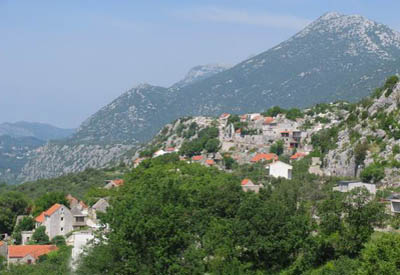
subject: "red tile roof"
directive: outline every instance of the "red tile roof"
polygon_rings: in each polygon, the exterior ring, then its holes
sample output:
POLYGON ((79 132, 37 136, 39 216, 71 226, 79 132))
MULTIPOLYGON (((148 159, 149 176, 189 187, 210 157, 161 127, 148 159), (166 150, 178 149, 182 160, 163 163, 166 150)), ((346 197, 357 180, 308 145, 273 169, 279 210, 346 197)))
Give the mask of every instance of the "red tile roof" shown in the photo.
POLYGON ((62 206, 59 204, 55 204, 48 209, 49 210, 44 211, 38 216, 35 219, 35 221, 40 223, 44 222, 45 218, 45 216, 50 216, 60 208, 62 206))
POLYGON ((122 186, 124 184, 124 180, 122 179, 117 179, 112 181, 115 185, 120 186, 122 186))
POLYGON ((194 156, 193 155, 192 160, 197 161, 199 161, 203 159, 203 156, 199 155, 198 156, 194 156))
POLYGON ((206 164, 209 165, 214 165, 215 164, 214 160, 210 159, 208 159, 207 161, 206 159, 206 164))
POLYGON ((292 159, 292 160, 300 158, 306 156, 306 154, 304 153, 298 152, 296 153, 289 158, 292 159))
POLYGON ((250 182, 252 181, 249 179, 243 179, 241 183, 241 185, 246 185, 250 182))
POLYGON ((273 117, 265 117, 264 122, 265 124, 269 124, 273 122, 274 121, 273 117))
POLYGON ((70 205, 73 204, 78 203, 78 199, 77 199, 70 194, 69 193, 66 197, 66 198, 70 205))
POLYGON ((42 212, 40 215, 35 218, 35 221, 39 223, 45 222, 43 221, 45 220, 44 213, 46 212, 42 212))
POLYGON ((82 201, 79 202, 79 204, 83 207, 81 208, 85 208, 85 209, 89 207, 82 201))
POLYGON ((258 120, 262 118, 262 116, 258 115, 256 116, 254 116, 252 120, 254 121, 258 120))
POLYGON ((11 258, 23 258, 28 255, 30 255, 37 259, 42 255, 47 254, 52 251, 58 250, 56 249, 58 248, 54 245, 10 245, 8 248, 8 257, 11 258))
POLYGON ((278 160, 278 156, 276 154, 272 153, 267 153, 269 154, 264 153, 260 153, 258 154, 251 159, 251 162, 258 162, 262 160, 266 160, 268 161, 273 160, 277 161, 278 160))
POLYGON ((222 119, 225 118, 229 117, 231 115, 228 113, 225 113, 221 114, 220 118, 222 119))

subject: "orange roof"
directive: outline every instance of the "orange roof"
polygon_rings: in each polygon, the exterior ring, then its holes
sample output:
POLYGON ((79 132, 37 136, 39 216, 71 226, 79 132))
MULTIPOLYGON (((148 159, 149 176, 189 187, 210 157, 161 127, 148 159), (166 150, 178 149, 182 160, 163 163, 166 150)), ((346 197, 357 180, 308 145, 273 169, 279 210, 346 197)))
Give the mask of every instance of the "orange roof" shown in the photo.
POLYGON ((45 211, 43 211, 40 215, 35 218, 35 221, 40 223, 44 222, 45 217, 44 216, 45 211))
POLYGON ((243 179, 241 183, 241 185, 246 185, 250 182, 252 181, 249 179, 243 179))
POLYGON ((306 156, 306 154, 304 153, 298 152, 296 153, 289 158, 291 159, 296 159, 306 156))
POLYGON ((74 202, 78 202, 78 200, 70 194, 69 193, 66 197, 66 199, 70 202, 68 203, 74 202))
POLYGON ((214 165, 215 164, 214 160, 210 159, 208 159, 207 161, 206 159, 206 164, 210 165, 214 165))
POLYGON ((228 113, 224 113, 222 114, 221 114, 220 118, 226 118, 230 116, 230 114, 228 113))
POLYGON ((143 161, 145 158, 138 158, 133 161, 136 165, 137 164, 143 161))
POLYGON ((54 245, 10 245, 8 248, 8 254, 9 258, 23 258, 28 255, 30 255, 37 259, 42 255, 47 254, 52 251, 57 250, 57 247, 54 245))
POLYGON ((88 208, 88 206, 82 201, 80 201, 79 204, 84 208, 88 208))
POLYGON ((40 215, 35 218, 35 221, 40 223, 44 222, 45 218, 45 216, 50 216, 61 207, 61 205, 57 203, 56 203, 47 210, 42 212, 40 215))
POLYGON ((203 159, 203 156, 199 155, 198 156, 194 156, 193 155, 192 160, 197 161, 199 161, 203 159))
POLYGON ((267 153, 269 154, 264 153, 260 153, 258 154, 251 159, 251 162, 257 162, 263 160, 268 160, 266 161, 274 160, 278 160, 278 156, 276 154, 272 153, 267 153))
POLYGON ((168 152, 172 152, 175 151, 175 148, 173 147, 168 147, 170 148, 166 148, 167 153, 168 152))
POLYGON ((273 117, 265 117, 264 122, 265 124, 269 124, 273 122, 274 118, 273 120, 273 117))
POLYGON ((124 180, 122 179, 117 179, 112 181, 115 185, 120 186, 122 186, 124 184, 124 180))
POLYGON ((4 245, 2 244, 6 244, 2 241, 0 241, 0 247, 4 245))

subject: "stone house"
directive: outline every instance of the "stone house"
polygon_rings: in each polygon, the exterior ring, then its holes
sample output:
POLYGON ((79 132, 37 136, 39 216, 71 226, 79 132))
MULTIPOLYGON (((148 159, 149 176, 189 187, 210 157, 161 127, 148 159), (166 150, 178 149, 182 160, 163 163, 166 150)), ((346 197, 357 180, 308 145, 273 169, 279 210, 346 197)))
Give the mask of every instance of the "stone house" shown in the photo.
POLYGON ((267 169, 269 169, 269 175, 274 177, 277 178, 281 177, 284 178, 288 179, 292 179, 292 171, 293 167, 290 165, 280 161, 276 161, 272 163, 271 163, 266 166, 267 169))
POLYGON ((47 210, 43 212, 37 217, 35 218, 36 224, 36 228, 40 226, 45 226, 46 230, 46 234, 49 236, 50 240, 59 235, 64 236, 73 230, 73 216, 70 210, 66 206, 59 204, 55 204, 47 210))
POLYGON ((241 183, 242 189, 245 192, 252 191, 256 193, 258 193, 261 187, 262 187, 261 185, 257 185, 253 183, 250 179, 243 179, 241 183))
POLYGON ((58 249, 55 245, 10 245, 8 248, 8 253, 7 260, 8 264, 16 264, 20 263, 31 264, 35 263, 39 258, 41 256, 49 253, 58 249))
POLYGON ((344 192, 348 192, 356 188, 363 187, 365 187, 369 192, 371 194, 375 195, 376 193, 376 185, 374 184, 365 183, 358 181, 340 181, 338 185, 332 189, 335 191, 344 192))
POLYGON ((123 185, 124 184, 124 180, 120 179, 114 179, 116 180, 112 180, 106 181, 107 184, 103 187, 106 189, 110 189, 119 187, 123 185))
POLYGON ((5 257, 6 259, 8 252, 8 246, 6 242, 4 241, 0 241, 0 257, 5 257))
POLYGON ((389 202, 390 209, 390 213, 393 214, 399 214, 400 212, 400 194, 396 193, 392 194, 385 199, 385 201, 389 202))

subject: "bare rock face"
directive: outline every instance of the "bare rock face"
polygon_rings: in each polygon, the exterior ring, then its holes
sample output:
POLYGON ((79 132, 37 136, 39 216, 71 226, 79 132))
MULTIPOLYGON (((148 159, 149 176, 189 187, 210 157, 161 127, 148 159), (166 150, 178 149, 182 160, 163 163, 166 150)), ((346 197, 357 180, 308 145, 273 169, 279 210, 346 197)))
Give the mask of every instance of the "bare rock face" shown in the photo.
POLYGON ((339 132, 338 141, 338 148, 334 150, 329 151, 327 155, 324 160, 325 167, 325 174, 332 176, 342 176, 353 177, 355 173, 355 165, 353 149, 350 147, 348 145, 350 141, 349 136, 349 132, 346 130, 339 132))
POLYGON ((390 186, 396 186, 400 185, 400 169, 398 168, 400 163, 400 153, 394 152, 395 148, 400 148, 400 141, 398 133, 400 133, 400 125, 397 123, 400 119, 400 113, 398 108, 400 101, 400 84, 398 83, 393 89, 393 93, 387 93, 386 89, 379 98, 374 98, 369 106, 363 106, 359 104, 352 114, 357 114, 358 124, 352 127, 346 126, 343 130, 339 132, 337 146, 334 150, 330 150, 324 160, 324 171, 326 175, 349 176, 353 177, 356 170, 354 152, 354 150, 357 144, 364 143, 368 144, 368 147, 363 165, 358 166, 358 172, 375 162, 380 163, 384 166, 385 176, 381 183, 390 186), (351 140, 351 134, 357 133, 357 138, 351 140), (368 117, 363 119, 361 114, 368 112, 368 117))
POLYGON ((47 144, 34 152, 35 156, 25 166, 20 174, 21 180, 35 180, 45 178, 56 177, 67 173, 83 171, 88 168, 104 168, 114 164, 118 164, 122 160, 123 160, 126 153, 134 148, 135 146, 118 144, 116 145, 86 145, 82 144, 76 145, 67 145, 47 144))

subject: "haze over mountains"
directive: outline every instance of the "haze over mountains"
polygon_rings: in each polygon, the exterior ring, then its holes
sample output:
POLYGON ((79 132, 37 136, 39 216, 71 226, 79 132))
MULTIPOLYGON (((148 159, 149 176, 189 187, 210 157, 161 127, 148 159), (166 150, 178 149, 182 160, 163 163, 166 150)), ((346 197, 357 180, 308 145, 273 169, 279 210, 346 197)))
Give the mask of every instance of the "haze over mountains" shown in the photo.
POLYGON ((336 13, 328 13, 318 19, 296 35, 271 49, 229 68, 215 66, 195 67, 185 79, 168 88, 143 84, 128 91, 90 117, 82 124, 74 135, 65 142, 50 143, 38 150, 25 166, 19 176, 21 180, 56 176, 66 172, 79 171, 88 167, 105 167, 111 160, 116 161, 126 156, 126 152, 134 150, 139 144, 149 141, 165 124, 183 116, 194 115, 216 116, 223 112, 240 113, 263 111, 275 105, 286 107, 307 107, 316 103, 343 100, 355 101, 371 93, 372 89, 379 86, 387 76, 398 73, 400 52, 400 34, 386 26, 369 20, 359 15, 343 15, 336 13))
POLYGON ((36 138, 40 140, 46 141, 58 139, 63 139, 71 136, 75 131, 75 129, 64 129, 53 126, 48 124, 21 121, 14 123, 0 123, 0 136, 7 135, 14 138, 27 137, 31 137, 36 138))

